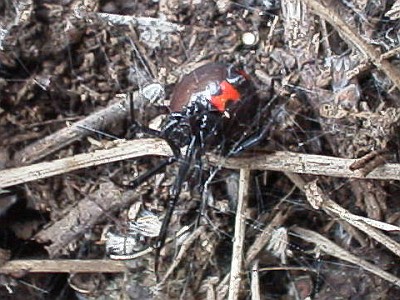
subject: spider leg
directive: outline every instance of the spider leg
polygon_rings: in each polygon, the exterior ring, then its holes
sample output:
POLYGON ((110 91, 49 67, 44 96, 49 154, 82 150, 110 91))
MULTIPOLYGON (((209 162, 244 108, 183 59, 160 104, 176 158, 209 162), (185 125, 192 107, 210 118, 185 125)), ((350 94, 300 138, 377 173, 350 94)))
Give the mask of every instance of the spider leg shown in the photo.
POLYGON ((181 157, 181 153, 179 147, 175 145, 175 143, 164 137, 163 132, 159 131, 143 126, 135 121, 134 121, 132 126, 130 127, 129 132, 133 127, 137 131, 138 127, 140 132, 147 134, 151 136, 161 138, 165 140, 171 148, 172 152, 173 152, 174 156, 167 158, 169 159, 164 159, 161 163, 151 169, 136 177, 133 181, 128 184, 121 184, 113 182, 122 187, 131 188, 136 188, 151 177, 160 172, 167 166, 175 162, 181 157))
POLYGON ((177 160, 178 159, 173 156, 169 158, 164 160, 156 166, 153 168, 141 174, 132 181, 130 183, 122 185, 122 187, 130 188, 132 189, 136 188, 153 176, 159 173, 169 165, 177 161, 177 160))
POLYGON ((196 150, 195 143, 197 138, 193 136, 191 142, 188 147, 185 155, 180 163, 179 170, 175 181, 171 191, 171 196, 168 203, 167 208, 166 214, 161 227, 159 236, 158 236, 156 244, 154 245, 155 251, 155 264, 154 268, 157 279, 159 281, 158 269, 160 254, 161 250, 165 244, 169 223, 170 223, 174 209, 180 195, 183 182, 186 178, 189 171, 192 159, 196 150))
POLYGON ((147 135, 154 137, 160 138, 166 141, 171 148, 175 158, 180 158, 181 154, 179 147, 173 142, 170 139, 166 138, 164 132, 146 127, 135 121, 134 121, 130 128, 129 127, 130 136, 127 137, 130 138, 132 137, 132 132, 138 131, 147 135))
POLYGON ((243 140, 236 145, 235 145, 233 149, 229 151, 228 156, 234 156, 256 145, 267 136, 271 129, 274 124, 274 122, 269 120, 268 124, 265 125, 262 130, 257 133, 254 134, 243 140))
POLYGON ((238 142, 233 148, 233 149, 228 152, 228 156, 234 156, 258 144, 259 143, 270 133, 273 126, 276 125, 279 114, 281 114, 283 110, 283 108, 279 108, 272 111, 272 112, 269 118, 269 121, 265 124, 261 130, 238 142))

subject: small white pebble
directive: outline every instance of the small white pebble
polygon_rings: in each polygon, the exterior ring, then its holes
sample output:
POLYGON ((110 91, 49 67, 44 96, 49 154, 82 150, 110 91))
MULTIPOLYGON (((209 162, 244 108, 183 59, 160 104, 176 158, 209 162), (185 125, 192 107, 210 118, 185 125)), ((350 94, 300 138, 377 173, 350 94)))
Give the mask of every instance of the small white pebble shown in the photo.
POLYGON ((244 32, 242 36, 242 40, 243 44, 250 46, 257 44, 258 40, 258 35, 252 32, 244 32))

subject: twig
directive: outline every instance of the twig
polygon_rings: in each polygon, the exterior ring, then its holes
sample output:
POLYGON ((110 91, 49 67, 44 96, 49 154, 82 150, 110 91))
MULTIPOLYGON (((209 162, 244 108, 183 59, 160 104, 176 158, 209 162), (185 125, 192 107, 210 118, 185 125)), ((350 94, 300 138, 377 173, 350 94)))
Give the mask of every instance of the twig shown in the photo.
POLYGON ((231 270, 228 299, 233 300, 238 299, 240 291, 241 273, 243 258, 243 247, 245 235, 245 213, 247 208, 247 204, 249 193, 250 170, 246 169, 241 169, 240 171, 238 199, 235 222, 235 230, 234 237, 232 258, 231 265, 231 270))
POLYGON ((226 294, 227 294, 229 289, 229 285, 230 273, 229 273, 225 275, 225 276, 220 282, 216 289, 217 295, 217 299, 219 300, 226 299, 226 294))
POLYGON ((383 60, 379 51, 365 41, 350 24, 346 23, 335 9, 333 5, 322 4, 320 1, 312 0, 302 0, 308 7, 312 8, 315 13, 332 25, 347 42, 355 47, 379 69, 384 72, 389 79, 393 82, 396 87, 400 90, 400 70, 396 68, 387 60, 383 60))
POLYGON ((17 168, 8 169, 0 171, 0 188, 3 188, 40 179, 46 178, 85 168, 91 167, 103 164, 150 155, 171 156, 172 152, 166 142, 160 139, 141 139, 130 141, 119 141, 116 147, 108 149, 100 150, 91 153, 75 155, 75 156, 62 159, 25 166, 17 168))
MULTIPOLYGON (((355 159, 348 159, 328 156, 296 153, 285 151, 280 151, 270 154, 264 154, 251 157, 227 158, 209 154, 208 156, 210 164, 232 169, 237 169, 246 168, 252 170, 269 170, 305 174, 347 178, 392 180, 400 180, 400 164, 396 164, 388 163, 378 167, 364 176, 361 170, 351 170, 351 166, 359 160, 355 159)), ((98 150, 92 153, 75 155, 75 156, 49 162, 40 163, 22 167, 3 170, 0 171, 0 188, 4 188, 23 183, 58 175, 80 169, 99 165, 143 156, 148 155, 171 156, 172 152, 165 141, 158 139, 139 139, 120 143, 114 148, 102 150, 98 150)))
POLYGON ((166 273, 158 285, 160 286, 164 285, 167 280, 169 277, 177 267, 182 260, 184 256, 185 255, 186 255, 189 248, 190 248, 194 241, 196 241, 199 237, 205 230, 205 226, 200 226, 202 227, 199 227, 183 242, 181 247, 177 255, 174 259, 172 264, 169 267, 166 273))
POLYGON ((397 47, 392 49, 382 54, 381 57, 382 61, 384 59, 389 59, 395 56, 400 54, 400 46, 397 47))
POLYGON ((253 244, 250 247, 246 254, 245 262, 245 266, 248 267, 253 260, 254 260, 259 253, 261 251, 264 249, 270 240, 273 232, 275 228, 283 224, 287 217, 287 214, 281 211, 279 211, 274 217, 271 221, 262 231, 257 237, 253 244))
POLYGON ((106 259, 80 260, 34 260, 31 259, 27 260, 10 260, 0 267, 0 273, 3 274, 33 273, 116 273, 125 272, 129 270, 126 263, 119 261, 110 260, 106 259))
POLYGON ((328 214, 345 222, 345 223, 353 226, 364 232, 371 237, 384 245, 398 256, 400 255, 400 245, 396 242, 374 228, 377 228, 387 231, 399 231, 400 228, 397 226, 352 214, 348 211, 340 206, 332 200, 317 186, 315 181, 307 184, 302 177, 296 174, 290 173, 285 173, 296 185, 301 190, 305 193, 310 204, 316 209, 323 209, 328 214))
MULTIPOLYGON (((130 108, 130 104, 129 97, 124 96, 117 102, 99 111, 92 114, 80 121, 72 124, 71 126, 64 128, 28 146, 16 154, 14 158, 14 162, 16 165, 25 164, 25 165, 39 160, 50 154, 55 152, 77 140, 89 135, 93 133, 92 132, 83 128, 89 128, 95 130, 102 130, 104 127, 112 122, 120 122, 126 118, 129 114, 130 108)), ((164 92, 162 86, 158 84, 149 84, 140 91, 134 92, 132 96, 134 102, 143 101, 152 101, 156 98, 162 97, 164 92)))
POLYGON ((306 241, 316 244, 317 248, 316 251, 321 251, 342 260, 355 264, 364 269, 400 287, 400 279, 397 277, 362 259, 350 253, 316 232, 299 227, 295 227, 291 229, 297 236, 306 241))
POLYGON ((362 171, 363 176, 365 176, 371 171, 375 169, 379 166, 384 164, 386 160, 383 154, 387 151, 381 151, 375 150, 368 153, 359 159, 355 163, 350 166, 351 171, 358 170, 362 171))
MULTIPOLYGON (((251 263, 258 254, 259 252, 263 250, 270 240, 273 232, 274 232, 275 228, 281 226, 287 218, 288 214, 281 211, 279 211, 272 220, 263 230, 258 236, 247 252, 245 258, 245 270, 249 267, 251 263)), ((225 299, 227 293, 229 289, 228 281, 230 276, 229 272, 220 283, 216 289, 218 297, 218 299, 225 299)))
POLYGON ((122 193, 118 189, 112 182, 107 182, 99 185, 99 188, 79 201, 77 205, 69 209, 67 213, 59 220, 44 228, 35 235, 34 239, 40 243, 47 243, 46 249, 51 257, 57 256, 58 254, 70 251, 67 247, 72 244, 86 232, 90 228, 116 209, 120 209, 128 206, 139 198, 144 191, 136 190, 130 190, 122 193))
POLYGON ((322 209, 330 215, 343 220, 369 235, 369 236, 385 246, 396 255, 400 257, 400 244, 374 228, 389 231, 400 231, 400 227, 386 223, 352 214, 329 198, 317 185, 316 180, 305 185, 305 191, 307 199, 315 209, 322 209))
POLYGON ((261 299, 260 292, 259 272, 259 270, 258 260, 257 259, 253 264, 252 268, 251 279, 251 299, 254 300, 259 300, 261 299))
POLYGON ((226 158, 217 156, 209 155, 209 160, 211 164, 220 166, 231 169, 236 169, 247 168, 253 170, 268 170, 297 173, 302 174, 319 175, 335 177, 369 179, 394 180, 400 180, 400 164, 392 164, 388 163, 378 167, 364 177, 362 172, 358 170, 351 171, 350 166, 358 160, 319 155, 297 153, 285 151, 278 151, 272 154, 256 155, 251 157, 233 158, 226 158))

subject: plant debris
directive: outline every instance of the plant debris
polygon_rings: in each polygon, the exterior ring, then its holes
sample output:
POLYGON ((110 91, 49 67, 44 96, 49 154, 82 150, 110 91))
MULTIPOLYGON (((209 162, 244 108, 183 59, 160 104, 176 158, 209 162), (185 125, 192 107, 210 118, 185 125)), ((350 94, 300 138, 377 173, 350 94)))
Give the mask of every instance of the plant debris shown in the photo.
POLYGON ((400 297, 400 245, 397 240, 400 228, 399 192, 400 54, 400 1, 327 1, 305 0, 258 1, 174 1, 6 0, 0 3, 0 244, 0 297, 4 299, 226 299, 378 299, 396 299, 400 297), (147 134, 131 122, 157 129, 167 113, 173 87, 183 75, 208 62, 242 65, 253 81, 260 101, 257 114, 243 117, 256 132, 269 124, 270 131, 261 143, 236 157, 223 157, 218 148, 204 155, 201 166, 191 166, 169 226, 166 244, 161 250, 159 269, 155 273, 154 248, 179 167, 179 161, 134 188, 127 187, 135 178, 158 165, 164 157, 172 155, 168 143, 147 134))

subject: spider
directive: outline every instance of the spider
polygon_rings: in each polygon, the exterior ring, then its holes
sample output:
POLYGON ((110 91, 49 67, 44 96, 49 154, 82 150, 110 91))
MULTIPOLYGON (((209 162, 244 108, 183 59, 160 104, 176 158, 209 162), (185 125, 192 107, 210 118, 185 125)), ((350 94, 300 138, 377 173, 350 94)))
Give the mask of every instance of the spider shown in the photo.
POLYGON ((194 162, 198 166, 197 170, 201 170, 201 158, 205 151, 218 148, 224 156, 236 155, 260 142, 270 130, 273 122, 269 122, 254 134, 242 137, 247 128, 246 121, 257 113, 258 101, 254 86, 248 74, 239 68, 218 63, 209 63, 196 69, 187 75, 175 86, 169 107, 170 111, 160 131, 150 129, 134 123, 133 130, 159 137, 167 141, 173 152, 173 156, 162 161, 155 167, 140 175, 127 186, 134 189, 152 176, 160 172, 167 166, 175 162, 179 163, 178 173, 172 187, 166 212, 157 241, 154 245, 155 251, 155 272, 157 273, 160 251, 165 243, 168 227, 176 204, 180 195, 182 186, 194 162), (184 154, 180 149, 187 146, 184 154))

